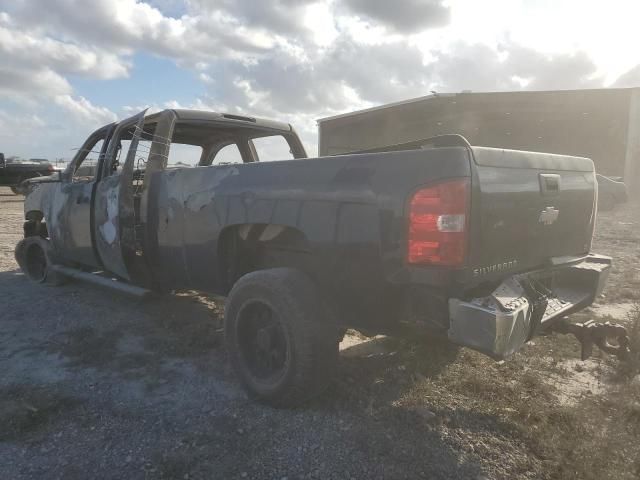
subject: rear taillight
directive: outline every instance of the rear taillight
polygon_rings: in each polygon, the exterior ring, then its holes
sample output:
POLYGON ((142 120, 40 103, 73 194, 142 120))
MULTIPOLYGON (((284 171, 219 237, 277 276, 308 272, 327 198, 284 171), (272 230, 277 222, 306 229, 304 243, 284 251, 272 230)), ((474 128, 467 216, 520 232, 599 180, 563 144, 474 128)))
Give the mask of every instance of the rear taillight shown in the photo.
POLYGON ((450 180, 418 190, 411 199, 409 210, 408 261, 412 264, 427 264, 453 266, 461 266, 465 263, 467 241, 469 198, 470 182, 468 178, 450 180))

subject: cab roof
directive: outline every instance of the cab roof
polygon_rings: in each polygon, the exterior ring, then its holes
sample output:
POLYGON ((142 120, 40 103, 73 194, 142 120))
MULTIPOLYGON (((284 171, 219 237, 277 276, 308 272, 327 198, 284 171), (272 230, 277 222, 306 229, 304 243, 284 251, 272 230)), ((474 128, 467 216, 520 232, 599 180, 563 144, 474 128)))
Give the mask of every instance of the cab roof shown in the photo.
MULTIPOLYGON (((252 126, 280 131, 286 133, 291 133, 292 129, 291 125, 287 123, 241 115, 201 110, 185 109, 167 109, 174 112, 178 120, 193 121, 212 121, 229 123, 229 125, 237 125, 252 126)), ((150 118, 161 115, 165 110, 148 116, 150 118)))

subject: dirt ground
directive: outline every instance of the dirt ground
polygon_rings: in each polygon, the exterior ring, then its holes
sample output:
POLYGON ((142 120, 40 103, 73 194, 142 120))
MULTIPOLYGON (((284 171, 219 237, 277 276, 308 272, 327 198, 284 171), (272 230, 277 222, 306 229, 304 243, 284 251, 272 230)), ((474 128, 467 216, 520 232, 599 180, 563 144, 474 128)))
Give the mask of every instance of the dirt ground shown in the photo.
MULTIPOLYGON (((602 355, 580 363, 577 342, 568 336, 538 337, 510 361, 497 363, 481 355, 426 339, 363 338, 353 333, 343 342, 340 374, 328 393, 302 410, 275 410, 248 400, 230 370, 218 330, 222 303, 191 292, 148 301, 134 300, 76 282, 57 288, 33 285, 17 269, 12 249, 21 237, 22 199, 0 188, 0 479, 79 479, 90 478, 137 479, 300 479, 379 479, 427 478, 431 479, 640 478, 640 381, 634 366, 622 366, 602 355)), ((577 319, 614 317, 634 329, 634 343, 640 346, 640 314, 633 310, 640 298, 640 207, 628 205, 600 216, 594 251, 614 256, 615 264, 608 287, 596 305, 577 319)))

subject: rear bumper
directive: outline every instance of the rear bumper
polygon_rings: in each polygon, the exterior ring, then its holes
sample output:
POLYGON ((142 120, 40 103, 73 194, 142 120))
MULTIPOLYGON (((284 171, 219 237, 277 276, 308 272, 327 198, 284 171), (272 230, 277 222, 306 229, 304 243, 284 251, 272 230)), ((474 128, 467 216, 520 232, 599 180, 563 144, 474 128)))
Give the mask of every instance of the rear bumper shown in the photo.
POLYGON ((501 359, 509 356, 521 348, 523 344, 535 335, 540 327, 553 321, 590 305, 602 291, 611 266, 611 258, 598 255, 589 255, 586 259, 576 264, 516 275, 508 278, 489 296, 469 299, 449 299, 449 324, 448 337, 454 343, 472 348, 497 359, 501 359))

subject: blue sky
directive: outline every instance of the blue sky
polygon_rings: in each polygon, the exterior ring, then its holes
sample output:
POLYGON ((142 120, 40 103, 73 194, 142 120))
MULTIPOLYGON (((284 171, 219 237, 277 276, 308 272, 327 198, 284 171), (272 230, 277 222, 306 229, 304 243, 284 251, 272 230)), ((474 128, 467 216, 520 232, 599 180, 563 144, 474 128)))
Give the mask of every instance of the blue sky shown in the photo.
POLYGON ((205 87, 194 72, 177 67, 174 61, 148 54, 144 52, 138 52, 132 58, 132 66, 128 77, 108 80, 99 80, 78 76, 69 77, 70 83, 77 94, 91 99, 96 104, 112 106, 127 105, 151 105, 165 99, 174 100, 182 104, 187 104, 205 93, 205 87))
POLYGON ((637 20, 640 16, 640 2, 617 0, 587 2, 575 0, 406 0, 391 2, 384 0, 153 0, 95 0, 89 4, 80 0, 0 0, 0 151, 27 157, 68 157, 92 129, 143 108, 182 107, 234 112, 288 121, 296 126, 309 152, 315 152, 317 118, 428 94, 431 89, 441 92, 640 86, 640 58, 637 20))

